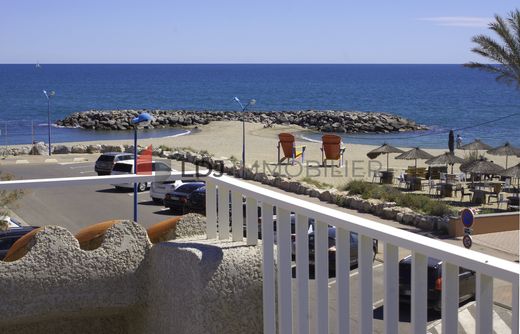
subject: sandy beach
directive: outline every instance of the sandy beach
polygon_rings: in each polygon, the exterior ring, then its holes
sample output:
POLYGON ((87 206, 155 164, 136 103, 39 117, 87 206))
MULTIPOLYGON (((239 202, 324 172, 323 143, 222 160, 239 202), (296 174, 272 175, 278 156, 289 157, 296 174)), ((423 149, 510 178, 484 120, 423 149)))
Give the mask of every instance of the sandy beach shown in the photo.
MULTIPOLYGON (((305 130, 296 126, 285 126, 277 125, 271 128, 264 128, 262 124, 246 123, 246 164, 253 165, 256 161, 259 168, 264 168, 273 171, 277 170, 294 178, 301 179, 308 176, 316 180, 337 186, 344 184, 352 178, 372 181, 372 170, 386 170, 386 156, 381 156, 371 161, 365 154, 377 146, 372 145, 346 144, 345 163, 341 168, 329 166, 321 168, 321 143, 306 141, 297 134, 305 130), (289 132, 297 135, 297 145, 306 145, 304 166, 298 163, 292 166, 287 164, 277 165, 277 151, 278 135, 282 132, 289 132)), ((139 140, 139 145, 151 145, 155 147, 162 145, 174 148, 190 148, 197 151, 206 150, 217 158, 228 158, 233 157, 241 161, 242 147, 242 123, 235 121, 228 121, 224 122, 215 122, 193 129, 191 134, 182 136, 147 139, 139 140)), ((414 166, 414 160, 395 160, 396 154, 390 154, 389 167, 395 169, 397 174, 410 166, 414 166)), ((118 140, 110 141, 75 142, 67 144, 133 144, 131 140, 118 140)), ((506 158, 502 156, 493 156, 486 154, 487 158, 504 167, 506 158)), ((424 149, 429 153, 435 156, 447 151, 447 144, 445 149, 424 149)), ((508 166, 512 166, 520 162, 519 158, 509 156, 508 166)), ((456 155, 463 158, 469 153, 461 150, 456 150, 456 155)), ((418 167, 427 167, 423 160, 418 160, 418 167)), ((409 147, 400 147, 403 151, 415 146, 412 141, 409 147)), ((459 165, 455 165, 454 172, 459 172, 459 165)))

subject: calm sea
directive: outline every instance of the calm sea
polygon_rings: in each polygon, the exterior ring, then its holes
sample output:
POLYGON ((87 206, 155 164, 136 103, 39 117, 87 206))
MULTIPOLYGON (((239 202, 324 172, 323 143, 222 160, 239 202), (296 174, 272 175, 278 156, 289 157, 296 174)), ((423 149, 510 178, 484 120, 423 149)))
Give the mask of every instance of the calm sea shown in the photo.
MULTIPOLYGON (((344 136, 346 142, 378 144, 384 141, 401 146, 447 147, 447 130, 464 128, 460 132, 466 143, 477 137, 494 146, 509 141, 520 147, 520 114, 500 120, 507 115, 520 112, 520 91, 508 86, 496 83, 493 76, 457 65, 44 65, 38 68, 34 65, 0 65, 0 145, 23 143, 46 139, 47 102, 42 93, 43 89, 57 91, 52 103, 52 120, 59 119, 73 112, 94 109, 131 109, 146 108, 208 110, 238 110, 232 97, 237 96, 246 101, 251 98, 258 100, 254 108, 259 111, 312 109, 335 110, 351 110, 396 113, 432 127, 428 133, 344 136)), ((53 129, 54 141, 93 140, 123 138, 132 138, 130 133, 90 131, 75 129, 53 129)), ((146 136, 175 135, 179 130, 150 131, 146 136)), ((314 138, 319 138, 319 134, 308 134, 314 138)))

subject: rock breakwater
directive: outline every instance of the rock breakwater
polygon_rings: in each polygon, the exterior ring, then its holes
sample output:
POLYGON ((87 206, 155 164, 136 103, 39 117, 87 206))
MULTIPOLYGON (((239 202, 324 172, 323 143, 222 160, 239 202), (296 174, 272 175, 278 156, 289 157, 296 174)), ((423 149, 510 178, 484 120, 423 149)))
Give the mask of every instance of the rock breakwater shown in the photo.
POLYGON ((202 111, 168 110, 93 110, 73 113, 62 120, 57 120, 56 125, 67 127, 76 127, 95 130, 128 130, 133 128, 129 121, 141 112, 147 111, 156 119, 146 128, 165 128, 203 125, 215 121, 241 121, 243 116, 247 122, 260 123, 267 127, 275 125, 297 125, 306 129, 324 132, 351 133, 384 133, 423 130, 428 128, 406 118, 392 114, 375 112, 332 111, 316 111, 312 110, 300 111, 247 112, 244 116, 241 112, 225 111, 202 111))

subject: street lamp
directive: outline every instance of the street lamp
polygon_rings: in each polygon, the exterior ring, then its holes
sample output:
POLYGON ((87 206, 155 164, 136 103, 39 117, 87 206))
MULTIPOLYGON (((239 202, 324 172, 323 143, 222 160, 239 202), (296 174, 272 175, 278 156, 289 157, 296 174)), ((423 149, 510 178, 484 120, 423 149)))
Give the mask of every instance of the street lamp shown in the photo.
POLYGON ((242 177, 246 176, 245 175, 245 147, 246 143, 245 138, 245 112, 248 107, 251 106, 255 105, 256 101, 255 99, 251 99, 245 106, 243 105, 238 97, 234 97, 234 99, 240 106, 242 110, 242 137, 243 142, 242 149, 242 177))
POLYGON ((46 98, 47 98, 48 106, 48 150, 49 157, 51 154, 51 130, 50 111, 50 105, 51 97, 55 95, 55 91, 51 91, 47 92, 46 90, 43 90, 43 93, 46 98))
MULTIPOLYGON (((146 113, 141 113, 136 117, 131 120, 131 124, 133 124, 134 128, 134 174, 137 174, 137 133, 138 125, 144 123, 150 122, 154 119, 150 114, 146 113)), ((134 222, 138 223, 137 222, 138 218, 137 219, 138 213, 137 214, 138 207, 138 200, 137 196, 138 190, 138 183, 134 181, 134 211, 133 209, 134 217, 134 222)))

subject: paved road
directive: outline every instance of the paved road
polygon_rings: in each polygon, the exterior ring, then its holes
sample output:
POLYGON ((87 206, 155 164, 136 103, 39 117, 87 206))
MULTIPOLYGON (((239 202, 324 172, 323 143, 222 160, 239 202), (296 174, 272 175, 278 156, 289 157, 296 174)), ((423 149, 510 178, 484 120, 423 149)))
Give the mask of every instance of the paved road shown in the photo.
MULTIPOLYGON (((82 228, 97 222, 112 219, 133 219, 133 192, 129 190, 117 190, 112 186, 106 185, 88 186, 42 189, 30 189, 12 210, 30 225, 58 225, 66 228, 74 234, 82 228)), ((18 164, 2 165, 1 170, 12 174, 19 179, 26 179, 81 176, 95 176, 94 167, 94 162, 64 163, 18 164)), ((148 191, 139 194, 139 223, 146 227, 170 217, 169 212, 163 207, 152 203, 148 191)))

